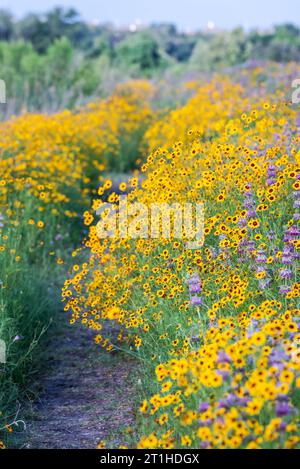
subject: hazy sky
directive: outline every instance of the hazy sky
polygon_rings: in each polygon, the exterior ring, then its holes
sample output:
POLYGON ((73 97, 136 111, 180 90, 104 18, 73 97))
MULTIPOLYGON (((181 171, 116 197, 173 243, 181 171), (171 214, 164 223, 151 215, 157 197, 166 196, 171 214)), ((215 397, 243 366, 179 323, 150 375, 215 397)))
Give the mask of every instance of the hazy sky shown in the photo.
POLYGON ((146 23, 164 21, 175 22, 179 27, 195 29, 206 26, 208 22, 214 22, 219 28, 229 28, 239 25, 249 28, 254 26, 267 27, 280 22, 293 22, 300 25, 300 15, 299 0, 103 0, 17 0, 0 0, 0 7, 9 9, 18 16, 31 11, 41 12, 59 4, 65 6, 74 6, 82 15, 87 20, 111 21, 117 24, 128 24, 138 19, 146 23))

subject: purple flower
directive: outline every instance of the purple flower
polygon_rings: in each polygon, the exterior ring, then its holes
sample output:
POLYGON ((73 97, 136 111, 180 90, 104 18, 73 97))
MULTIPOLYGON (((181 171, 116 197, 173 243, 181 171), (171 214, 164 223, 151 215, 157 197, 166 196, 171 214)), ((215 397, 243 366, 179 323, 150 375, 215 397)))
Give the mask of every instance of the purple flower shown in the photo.
POLYGON ((272 177, 268 178, 266 182, 268 187, 269 186, 276 184, 274 183, 276 183, 276 179, 274 178, 270 178, 272 177))
POLYGON ((191 305, 196 306, 201 306, 203 303, 203 301, 201 297, 196 296, 192 296, 191 299, 191 305))
POLYGON ((230 363, 231 361, 231 359, 227 353, 223 352, 219 352, 217 360, 217 363, 230 363))
POLYGON ((283 251, 281 261, 283 265, 289 265, 293 263, 293 256, 292 247, 289 245, 285 245, 283 251))
POLYGON ((283 431, 282 432, 286 431, 287 424, 285 424, 287 423, 283 421, 281 423, 280 422, 279 431, 283 431))
POLYGON ((286 268, 285 269, 281 269, 279 272, 279 274, 280 278, 285 279, 291 279, 292 275, 292 271, 290 269, 286 268))
POLYGON ((254 218, 256 217, 257 213, 255 209, 250 209, 249 211, 248 209, 247 215, 247 219, 254 218))
POLYGON ((239 219, 238 224, 239 227, 243 227, 246 226, 247 222, 248 221, 244 218, 240 218, 242 219, 239 219))
POLYGON ((296 225, 292 225, 290 228, 285 231, 284 238, 284 242, 287 242, 292 241, 300 236, 300 232, 297 226, 296 225))
POLYGON ((265 271, 264 267, 260 266, 259 265, 256 269, 256 272, 259 273, 265 272, 265 271))
POLYGON ((294 201, 293 208, 297 209, 300 208, 300 199, 294 201))
POLYGON ((202 305, 203 303, 202 298, 194 294, 200 293, 202 289, 200 279, 198 274, 193 274, 193 275, 189 277, 186 281, 188 283, 189 287, 189 291, 190 295, 194 295, 196 296, 191 296, 190 299, 191 305, 198 306, 202 305))
POLYGON ((252 240, 251 239, 248 243, 248 250, 250 253, 254 251, 255 249, 255 242, 252 240))
POLYGON ((201 291, 201 284, 199 283, 193 283, 195 284, 190 284, 189 287, 189 291, 191 294, 200 293, 201 291))
POLYGON ((255 205, 255 202, 251 199, 246 199, 243 203, 244 208, 248 209, 252 209, 255 205))
POLYGON ((288 355, 286 354, 284 350, 281 350, 277 348, 278 349, 273 349, 269 357, 269 364, 270 366, 277 365, 275 366, 281 365, 283 366, 285 362, 287 362, 289 359, 288 355))
POLYGON ((229 408, 229 404, 225 399, 221 399, 218 404, 218 408, 229 408))
POLYGON ((275 234, 273 230, 270 230, 268 234, 268 238, 270 241, 274 239, 275 238, 275 234))
POLYGON ((199 406, 199 412, 202 413, 206 412, 209 408, 210 407, 209 403, 205 402, 201 402, 199 406))
POLYGON ((188 278, 186 282, 189 284, 195 284, 200 283, 200 279, 198 275, 199 274, 196 274, 192 275, 192 276, 188 278))
POLYGON ((201 449, 206 449, 210 447, 210 442, 208 441, 203 441, 202 443, 201 441, 200 448, 201 449))
POLYGON ((231 375, 231 372, 228 370, 217 370, 217 375, 218 373, 221 377, 222 375, 222 378, 226 378, 231 375))
POLYGON ((259 250, 255 260, 258 263, 266 263, 267 259, 267 257, 264 252, 263 250, 259 250))

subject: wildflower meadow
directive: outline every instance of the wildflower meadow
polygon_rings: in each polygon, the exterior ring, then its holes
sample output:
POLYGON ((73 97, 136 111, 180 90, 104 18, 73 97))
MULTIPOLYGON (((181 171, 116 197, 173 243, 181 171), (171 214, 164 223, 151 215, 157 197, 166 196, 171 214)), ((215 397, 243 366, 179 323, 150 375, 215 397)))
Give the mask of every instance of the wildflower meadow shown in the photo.
MULTIPOLYGON (((25 437, 28 420, 24 400, 35 402, 38 392, 30 386, 44 366, 41 353, 47 349, 46 337, 50 334, 60 337, 58 346, 69 338, 57 332, 64 321, 81 330, 89 329, 84 341, 90 341, 96 362, 100 350, 108 357, 117 357, 126 368, 126 356, 130 357, 132 384, 121 392, 129 398, 134 416, 118 436, 117 448, 158 449, 299 449, 300 359, 299 251, 300 247, 300 107, 292 99, 292 81, 300 76, 298 63, 280 64, 264 62, 203 76, 187 77, 171 81, 138 78, 118 84, 110 95, 52 114, 23 113, 0 123, 0 336, 5 346, 0 365, 0 448, 15 445, 14 435, 25 437), (176 209, 191 206, 190 224, 181 225, 176 209), (149 216, 153 204, 160 209, 154 236, 149 216), (201 205, 203 218, 195 232, 194 208, 201 205), (122 225, 120 206, 126 196, 126 228, 122 225), (169 230, 163 231, 164 223, 169 223, 169 230)), ((108 448, 115 444, 109 435, 101 438, 100 431, 95 447, 108 448)), ((74 355, 80 363, 82 356, 74 345, 74 355)), ((89 400, 88 383, 85 400, 89 400)), ((76 430, 71 436, 76 443, 76 430)))
MULTIPOLYGON (((63 289, 64 308, 72 323, 78 322, 95 331, 95 342, 109 351, 119 347, 129 349, 147 371, 137 372, 142 382, 142 398, 138 420, 137 448, 296 448, 299 444, 300 353, 299 348, 299 218, 300 196, 298 116, 300 111, 289 103, 281 90, 249 87, 218 76, 210 83, 195 88, 195 94, 185 105, 160 118, 156 117, 143 136, 150 153, 138 172, 117 190, 112 190, 112 180, 105 179, 85 216, 85 224, 90 228, 83 245, 89 256, 82 265, 76 264, 63 289), (133 239, 116 236, 100 240, 97 234, 97 210, 107 199, 117 207, 121 192, 129 192, 130 200, 148 205, 154 201, 172 203, 203 202, 205 206, 204 243, 200 249, 187 249, 187 236, 153 239, 145 238, 133 239), (118 335, 108 333, 117 329, 118 335)), ((260 71, 254 70, 245 74, 248 84, 260 71)))

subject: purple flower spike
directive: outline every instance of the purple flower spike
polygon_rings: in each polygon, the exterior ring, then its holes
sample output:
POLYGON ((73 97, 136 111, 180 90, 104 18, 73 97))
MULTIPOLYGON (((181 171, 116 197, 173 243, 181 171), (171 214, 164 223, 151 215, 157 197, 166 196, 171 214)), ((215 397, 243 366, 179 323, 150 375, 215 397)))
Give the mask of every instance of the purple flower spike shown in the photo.
POLYGON ((200 283, 196 284, 190 284, 189 288, 189 292, 192 294, 199 293, 201 292, 201 287, 200 283))
POLYGON ((290 269, 284 268, 286 269, 281 269, 279 272, 279 274, 280 278, 285 279, 291 279, 292 277, 292 271, 290 269))
POLYGON ((193 296, 192 298, 191 296, 191 305, 196 306, 200 306, 204 303, 203 302, 202 298, 197 296, 193 296))
POLYGON ((290 292, 291 291, 291 287, 287 285, 281 285, 279 288, 279 293, 282 294, 286 294, 290 292))
POLYGON ((209 408, 210 407, 209 403, 205 402, 201 402, 199 406, 199 412, 202 413, 206 412, 209 408))

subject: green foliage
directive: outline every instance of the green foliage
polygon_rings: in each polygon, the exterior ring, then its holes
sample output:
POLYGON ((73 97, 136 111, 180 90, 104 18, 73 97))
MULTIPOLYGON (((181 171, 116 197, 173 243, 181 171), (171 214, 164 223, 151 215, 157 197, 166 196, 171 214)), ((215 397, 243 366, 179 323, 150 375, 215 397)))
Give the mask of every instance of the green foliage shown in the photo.
POLYGON ((29 14, 18 23, 16 29, 16 36, 31 42, 36 50, 43 54, 54 41, 64 36, 68 38, 73 45, 77 47, 86 48, 91 45, 91 32, 86 24, 81 21, 77 11, 71 8, 66 10, 60 7, 56 7, 44 15, 29 14))
POLYGON ((12 38, 14 31, 13 19, 12 15, 8 12, 4 10, 0 9, 0 40, 8 40, 12 38))
POLYGON ((169 56, 173 59, 179 62, 186 62, 188 61, 197 42, 197 38, 198 34, 191 35, 183 33, 179 33, 175 25, 167 23, 161 23, 163 24, 154 25, 150 27, 151 32, 155 37, 160 45, 161 49, 169 56))
POLYGON ((98 86, 100 78, 96 74, 93 63, 73 48, 70 42, 66 37, 57 40, 47 49, 47 53, 42 55, 38 54, 30 43, 22 41, 10 42, 0 42, 0 61, 1 79, 5 80, 7 91, 7 104, 1 106, 0 111, 3 117, 7 117, 12 114, 17 114, 25 109, 29 111, 54 111, 66 107, 73 107, 83 96, 91 96, 98 86))
POLYGON ((284 24, 276 27, 272 33, 264 33, 256 31, 251 32, 248 36, 247 39, 251 45, 252 50, 251 57, 253 59, 257 58, 263 60, 272 60, 279 62, 299 61, 300 57, 300 29, 292 24, 284 24))
POLYGON ((300 60, 300 30, 297 26, 290 24, 278 25, 268 32, 256 30, 245 32, 240 27, 230 32, 221 31, 185 33, 179 32, 174 24, 170 23, 154 24, 148 27, 138 28, 134 33, 124 29, 120 30, 104 23, 96 26, 85 23, 75 9, 57 7, 43 14, 36 14, 30 13, 17 22, 7 10, 0 10, 0 40, 11 41, 21 39, 32 44, 34 50, 40 54, 46 54, 50 46, 63 37, 67 38, 74 49, 83 51, 87 58, 96 58, 102 56, 107 56, 113 66, 124 68, 128 66, 133 75, 137 73, 148 75, 150 71, 156 70, 174 63, 186 63, 190 61, 192 66, 204 70, 214 70, 224 66, 233 66, 249 60, 272 60, 283 62, 300 60))
MULTIPOLYGON (((24 208, 16 211, 16 218, 18 225, 12 226, 6 230, 7 242, 7 250, 2 253, 2 261, 0 267, 0 337, 7 344, 6 364, 0 364, 0 401, 2 410, 8 409, 13 412, 16 410, 16 401, 24 391, 28 392, 28 382, 31 381, 36 370, 36 360, 37 346, 41 337, 45 332, 56 315, 60 307, 58 299, 59 285, 59 278, 63 273, 63 269, 55 263, 55 259, 48 254, 53 248, 53 241, 56 235, 55 228, 57 221, 50 211, 47 215, 47 230, 40 232, 34 227, 28 226, 27 217, 38 212, 38 201, 27 194, 15 193, 15 197, 11 201, 11 207, 15 210, 14 201, 23 202, 24 208), (21 254, 19 259, 16 254, 21 254), (35 367, 31 366, 34 361, 35 367)), ((63 244, 56 242, 56 248, 63 250, 63 244)), ((63 237, 67 237, 67 229, 63 237)), ((7 223, 4 217, 3 224, 7 223)))
POLYGON ((6 81, 8 104, 0 107, 0 117, 6 118, 23 110, 52 112, 64 108, 72 108, 98 96, 109 95, 118 82, 137 77, 158 78, 165 72, 170 77, 182 76, 192 72, 203 73, 218 71, 252 61, 273 61, 282 63, 290 61, 300 61, 300 30, 297 26, 290 24, 279 25, 268 31, 255 30, 247 32, 240 28, 229 31, 203 31, 188 33, 178 31, 175 25, 171 23, 154 24, 149 26, 136 26, 137 30, 133 32, 128 29, 118 29, 108 24, 91 25, 84 22, 76 10, 57 7, 43 14, 29 14, 18 21, 8 12, 0 9, 0 79, 6 81))
POLYGON ((226 32, 215 34, 205 38, 201 38, 198 42, 194 50, 190 61, 193 66, 205 71, 210 71, 243 63, 250 58, 252 45, 245 40, 245 36, 242 29, 238 28, 230 32, 226 32))

